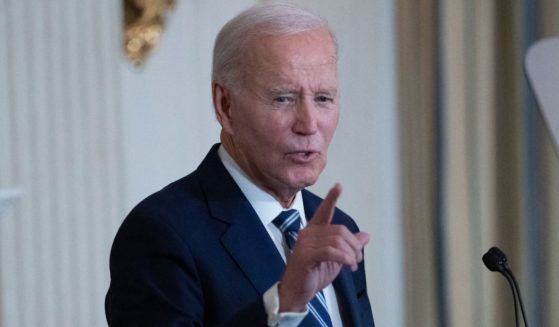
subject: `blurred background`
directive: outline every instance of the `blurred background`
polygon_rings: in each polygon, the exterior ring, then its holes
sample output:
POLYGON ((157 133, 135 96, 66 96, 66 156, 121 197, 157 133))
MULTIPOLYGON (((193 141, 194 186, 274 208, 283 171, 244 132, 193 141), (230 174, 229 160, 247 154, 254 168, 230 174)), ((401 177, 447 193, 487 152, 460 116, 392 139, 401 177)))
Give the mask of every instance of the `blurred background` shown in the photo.
MULTIPOLYGON (((338 206, 349 213, 372 238, 366 250, 369 293, 377 326, 513 326, 512 296, 504 278, 485 269, 480 258, 494 244, 505 250, 519 283, 532 326, 559 326, 559 159, 522 70, 526 48, 541 38, 559 35, 559 0, 372 0, 295 0, 326 18, 337 35, 340 51, 339 67, 342 109, 340 124, 331 147, 329 165, 313 191, 322 195, 338 180, 345 188, 338 206)), ((226 21, 256 1, 179 0, 164 17, 164 31, 151 54, 141 66, 130 63, 123 53, 123 2, 111 0, 84 1, 68 0, 0 0, 0 326, 106 326, 102 303, 109 283, 108 259, 112 239, 128 211, 142 198, 195 169, 211 145, 219 141, 219 128, 212 111, 210 92, 211 51, 216 33, 226 21)))

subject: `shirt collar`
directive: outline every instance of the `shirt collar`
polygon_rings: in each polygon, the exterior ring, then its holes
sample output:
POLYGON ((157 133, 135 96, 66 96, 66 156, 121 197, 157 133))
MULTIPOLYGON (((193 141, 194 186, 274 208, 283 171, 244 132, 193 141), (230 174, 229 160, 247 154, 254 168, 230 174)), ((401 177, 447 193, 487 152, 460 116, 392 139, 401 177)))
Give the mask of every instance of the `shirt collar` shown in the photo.
MULTIPOLYGON (((280 212, 284 209, 278 201, 271 195, 263 190, 251 181, 245 173, 237 164, 234 160, 224 148, 223 146, 220 146, 218 150, 218 155, 227 170, 241 190, 265 226, 272 222, 273 219, 278 216, 280 212)), ((288 209, 296 209, 298 210, 304 225, 306 221, 301 191, 296 193, 293 203, 288 209)))

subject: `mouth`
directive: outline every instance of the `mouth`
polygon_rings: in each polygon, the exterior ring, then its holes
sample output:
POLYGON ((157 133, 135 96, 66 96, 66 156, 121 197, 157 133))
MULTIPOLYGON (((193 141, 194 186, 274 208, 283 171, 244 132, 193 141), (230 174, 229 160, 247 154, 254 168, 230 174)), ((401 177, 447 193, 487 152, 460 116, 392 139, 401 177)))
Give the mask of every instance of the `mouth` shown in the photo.
POLYGON ((298 151, 294 151, 287 153, 287 158, 296 163, 301 164, 306 164, 311 162, 318 158, 320 154, 318 151, 306 150, 302 150, 298 151))

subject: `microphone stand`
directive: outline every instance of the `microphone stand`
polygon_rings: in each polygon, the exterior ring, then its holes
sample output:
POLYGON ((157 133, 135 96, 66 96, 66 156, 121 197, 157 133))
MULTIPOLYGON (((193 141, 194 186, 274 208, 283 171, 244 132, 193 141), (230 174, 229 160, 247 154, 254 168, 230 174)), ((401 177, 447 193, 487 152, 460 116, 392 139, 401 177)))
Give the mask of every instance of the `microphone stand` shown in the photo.
MULTIPOLYGON (((521 311, 524 323, 525 326, 528 327, 528 325, 524 306, 516 279, 511 271, 507 266, 505 271, 509 274, 512 281, 518 297, 518 302, 520 303, 521 311)), ((515 305, 515 312, 517 311, 516 306, 516 302, 515 305)))

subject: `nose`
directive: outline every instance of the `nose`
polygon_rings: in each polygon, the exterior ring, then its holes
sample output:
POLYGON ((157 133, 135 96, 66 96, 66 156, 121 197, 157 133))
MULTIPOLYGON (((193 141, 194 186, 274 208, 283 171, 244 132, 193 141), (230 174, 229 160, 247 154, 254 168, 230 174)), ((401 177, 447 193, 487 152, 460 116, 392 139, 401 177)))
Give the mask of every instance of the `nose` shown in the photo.
POLYGON ((294 132, 298 134, 305 135, 311 135, 317 132, 318 126, 318 113, 317 109, 312 101, 306 99, 301 102, 297 108, 296 113, 295 122, 293 128, 294 132))

